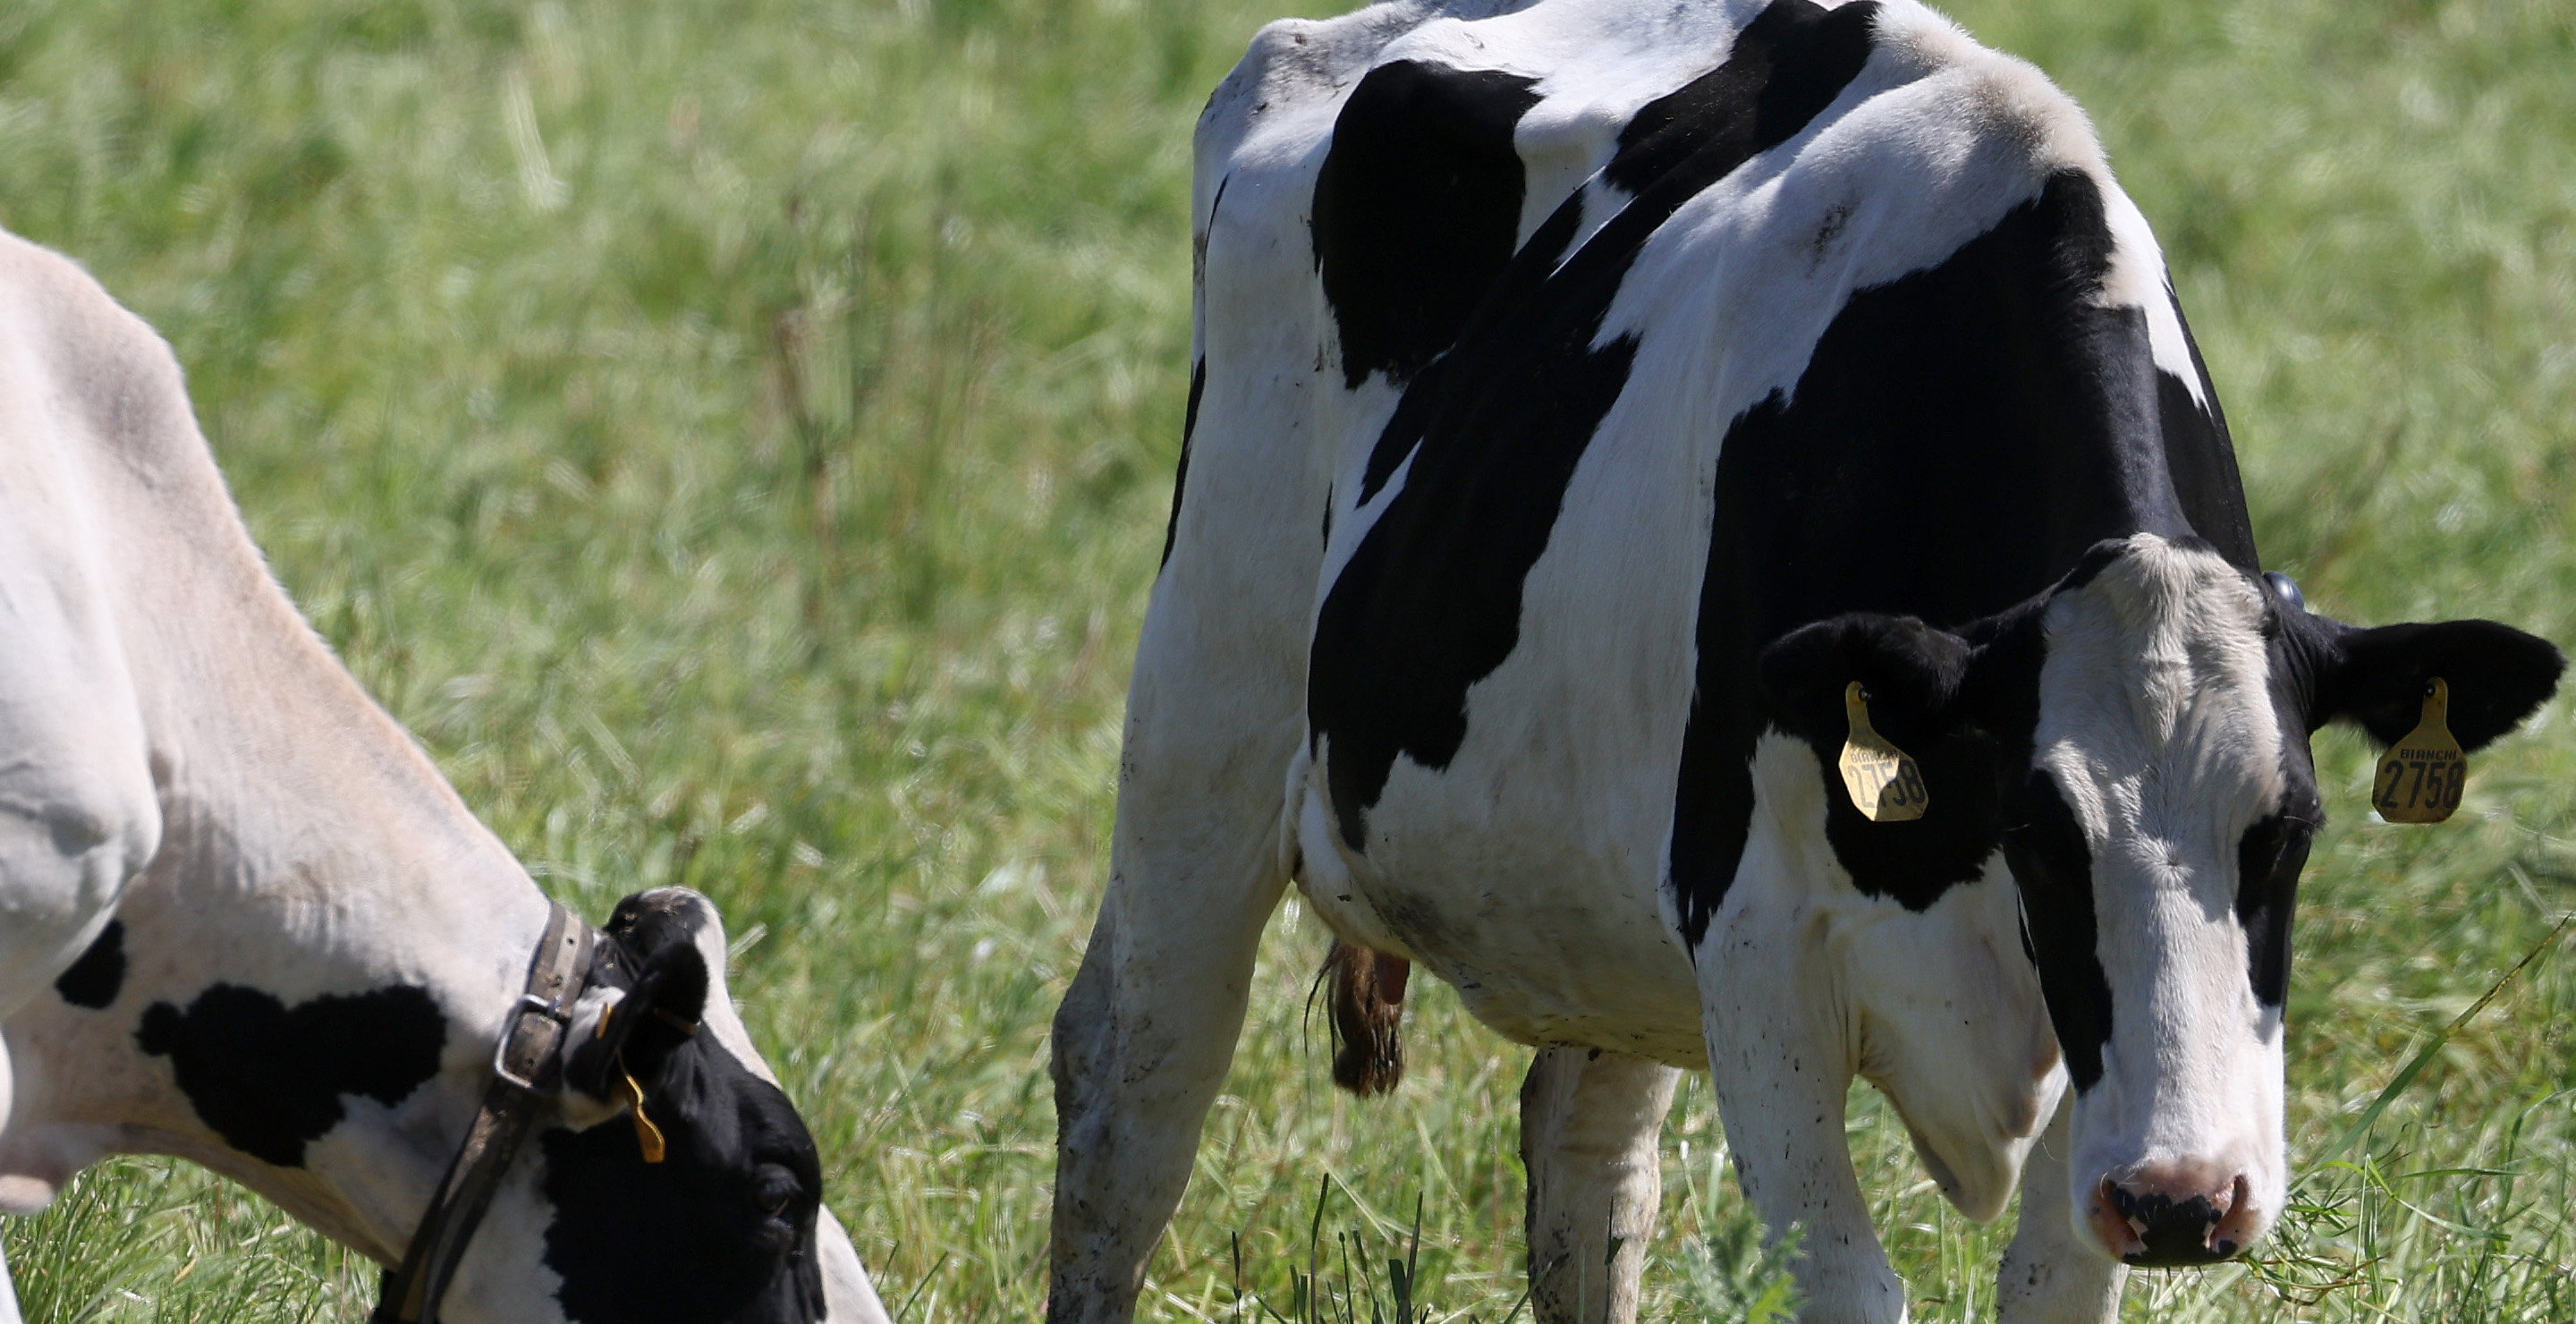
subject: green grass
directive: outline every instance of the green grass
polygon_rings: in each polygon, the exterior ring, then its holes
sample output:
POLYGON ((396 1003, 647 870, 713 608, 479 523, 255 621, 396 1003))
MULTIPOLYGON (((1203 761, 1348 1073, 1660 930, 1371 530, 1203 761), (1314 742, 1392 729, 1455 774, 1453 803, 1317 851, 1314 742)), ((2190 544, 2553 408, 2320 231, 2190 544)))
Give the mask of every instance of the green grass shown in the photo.
MULTIPOLYGON (((1169 497, 1187 350, 1187 134, 1201 98, 1269 10, 1231 0, 566 0, 29 0, 0 9, 0 224, 71 252, 171 339, 254 532, 312 619, 553 891, 597 914, 628 889, 683 881, 717 896, 739 941, 735 990, 821 1140, 836 1206, 906 1322, 1032 1318, 1041 1300, 1053 1131, 1044 1033, 1100 894, 1124 679, 1169 497)), ((1954 11, 1988 42, 2038 60, 2094 113, 2125 183, 2160 229, 2238 435, 2263 545, 2321 607, 2360 620, 2486 613, 2573 641, 2576 372, 2576 11, 2558 1, 1977 0, 1954 11)), ((1502 1319, 1521 1295, 1513 1108, 1527 1053, 1474 1026, 1443 987, 1416 997, 1409 1082, 1390 1100, 1362 1106, 1329 1088, 1322 1029, 1301 1015, 1323 934, 1290 903, 1273 930, 1239 1058, 1146 1301, 1152 1317, 1236 1317, 1238 1289, 1284 1314, 1392 1311, 1389 1259, 1410 1257, 1409 1300, 1438 1318, 1502 1319)), ((2135 1280, 2131 1319, 2561 1320, 2572 1310, 2576 964, 2552 949, 2448 1039, 2337 1166, 2303 1165, 2298 1206, 2259 1264, 2135 1280)), ((2576 904, 2576 747, 2565 702, 2478 765, 2464 819, 2437 831, 2367 822, 2367 751, 2341 733, 2318 743, 2333 813, 2304 894, 2290 1026, 2293 1155, 2323 1152, 2417 1053, 2576 904)), ((35 1320, 358 1321, 373 1273, 211 1178, 141 1160, 108 1165, 4 1237, 35 1320)), ((1647 1315, 1744 1317, 1773 1282, 1729 1181, 1707 1087, 1693 1082, 1674 1111, 1647 1315)), ((1921 1321, 1987 1315, 2001 1233, 1951 1216, 1913 1165, 1901 1127, 1865 1088, 1854 1093, 1854 1149, 1921 1321)))

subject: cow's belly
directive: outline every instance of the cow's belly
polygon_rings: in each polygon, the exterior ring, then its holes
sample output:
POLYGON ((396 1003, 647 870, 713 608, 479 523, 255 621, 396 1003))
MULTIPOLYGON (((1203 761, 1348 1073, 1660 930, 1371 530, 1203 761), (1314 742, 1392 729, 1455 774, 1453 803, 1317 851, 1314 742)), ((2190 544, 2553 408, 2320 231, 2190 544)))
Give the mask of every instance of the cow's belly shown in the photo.
MULTIPOLYGON (((1545 550, 1522 581, 1512 652, 1460 696, 1458 744, 1433 756, 1406 745, 1351 825, 1337 822, 1332 789, 1334 727, 1328 722, 1289 780, 1306 892, 1319 913, 1345 937, 1413 958, 1454 986, 1478 1018, 1521 1043, 1594 1046, 1696 1068, 1706 1060, 1695 974, 1666 917, 1661 888, 1693 688, 1699 569, 1706 560, 1705 473, 1711 458, 1670 446, 1621 445, 1608 431, 1588 448, 1568 485, 1545 550)), ((1318 668, 1363 675, 1421 703, 1454 662, 1438 653, 1450 640, 1374 631, 1317 639, 1318 668)), ((1361 537, 1362 515, 1336 526, 1337 544, 1361 537)), ((1381 731, 1350 730, 1357 751, 1381 731)))
POLYGON ((1455 764, 1444 774, 1400 764, 1367 821, 1366 850, 1353 850, 1334 826, 1322 786, 1300 763, 1300 888, 1336 933, 1374 949, 1407 956, 1455 987, 1472 1013, 1502 1034, 1524 1043, 1599 1047, 1697 1069, 1706 1061, 1693 967, 1662 913, 1659 896, 1664 813, 1636 815, 1659 825, 1624 824, 1600 786, 1578 803, 1509 784, 1544 774, 1525 762, 1499 778, 1455 764))

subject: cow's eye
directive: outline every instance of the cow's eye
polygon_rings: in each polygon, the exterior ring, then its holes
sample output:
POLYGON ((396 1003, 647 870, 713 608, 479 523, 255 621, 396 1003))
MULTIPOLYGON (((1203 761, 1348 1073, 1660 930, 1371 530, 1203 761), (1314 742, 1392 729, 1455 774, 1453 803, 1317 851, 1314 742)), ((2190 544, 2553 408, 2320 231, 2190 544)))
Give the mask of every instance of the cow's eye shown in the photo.
POLYGON ((774 1216, 780 1214, 798 1193, 800 1186, 794 1175, 784 1168, 773 1164, 762 1166, 756 1175, 754 1189, 755 1200, 763 1211, 774 1216))

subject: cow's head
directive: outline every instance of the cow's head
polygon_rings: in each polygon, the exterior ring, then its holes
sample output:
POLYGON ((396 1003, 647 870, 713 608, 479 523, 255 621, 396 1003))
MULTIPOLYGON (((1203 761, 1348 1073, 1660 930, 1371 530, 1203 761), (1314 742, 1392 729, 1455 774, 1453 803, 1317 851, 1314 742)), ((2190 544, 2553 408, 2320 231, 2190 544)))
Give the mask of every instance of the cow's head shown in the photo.
POLYGON ((669 888, 628 896, 615 909, 596 948, 589 985, 569 1026, 557 1110, 524 1147, 514 1175, 461 1263, 440 1317, 453 1320, 555 1318, 578 1324, 650 1320, 681 1324, 860 1324, 883 1315, 842 1229, 822 1205, 822 1174, 816 1143, 752 1043, 725 990, 726 937, 714 905, 694 890, 669 888), (639 1094, 660 1152, 651 1156, 629 1100, 639 1094))
POLYGON ((2144 535, 2098 544, 2064 580, 2027 603, 1951 632, 1904 618, 1855 614, 1810 625, 1777 641, 1761 659, 1763 687, 1781 726, 1820 744, 1843 737, 1845 685, 1861 682, 1879 728, 1898 745, 1985 741, 1997 784, 1929 788, 1935 813, 1944 799, 1994 815, 1993 832, 2019 888, 2025 934, 2073 1085, 2073 1211, 2088 1244, 2135 1265, 2206 1263, 2245 1251, 2269 1229, 2285 1202, 2282 1024, 2295 884, 2324 813, 2307 737, 2330 719, 2353 721, 2384 746, 2415 727, 2431 680, 2448 682, 2450 731, 2471 751, 2510 730, 2553 692, 2565 661, 2549 642, 2482 619, 2361 629, 2308 613, 2285 578, 2267 584, 2196 541, 2144 535))
POLYGON ((543 1235, 542 1262, 561 1281, 554 1294, 567 1319, 582 1321, 664 1320, 727 1324, 808 1324, 849 1315, 845 1279, 860 1279, 845 1236, 822 1207, 822 1170, 813 1137, 752 1044, 724 988, 727 939, 713 903, 687 888, 667 888, 626 897, 612 912, 565 1053, 561 1124, 535 1136, 541 1193, 552 1214, 543 1235), (629 1100, 636 1093, 661 1150, 652 1162, 629 1100))

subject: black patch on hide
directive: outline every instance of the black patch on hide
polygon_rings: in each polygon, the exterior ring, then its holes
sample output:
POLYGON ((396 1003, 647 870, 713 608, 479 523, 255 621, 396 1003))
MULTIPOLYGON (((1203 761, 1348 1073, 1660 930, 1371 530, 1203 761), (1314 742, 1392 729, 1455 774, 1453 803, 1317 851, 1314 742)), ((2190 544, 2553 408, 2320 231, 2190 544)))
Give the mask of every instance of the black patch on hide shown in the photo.
POLYGON ((1185 410, 1184 433, 1175 472, 1174 489, 1160 564, 1167 564, 1176 539, 1189 465, 1191 444, 1206 382, 1206 364, 1203 356, 1193 363, 1185 410))
POLYGON ((2169 288, 2164 293, 2184 336, 2207 408, 2194 400, 2186 383, 2161 369, 2156 372, 2158 409, 2166 468, 2184 510, 2190 514, 2194 527, 2228 562, 2252 574, 2260 569, 2251 533, 2244 492, 2225 416, 2178 300, 2169 288))
POLYGON ((1537 101, 1532 78, 1497 71, 1453 69, 1415 61, 1396 61, 1371 70, 1343 104, 1315 186, 1311 224, 1317 271, 1340 334, 1342 374, 1351 389, 1379 370, 1401 385, 1455 341, 1470 312, 1512 258, 1525 188, 1524 168, 1512 142, 1518 120, 1537 101))
POLYGON ((94 1010, 104 1010, 114 1002, 121 990, 128 963, 123 948, 124 927, 120 919, 111 919, 86 951, 56 979, 54 987, 63 1000, 72 1005, 94 1010))
POLYGON ((2284 1006, 2291 959, 2291 929, 2298 881, 2311 845, 2314 825, 2284 811, 2272 813, 2247 829, 2241 838, 2238 853, 2238 889, 2235 912, 2247 940, 2250 985, 2261 1005, 2277 1009, 2284 1006))
POLYGON ((362 1096, 394 1107, 437 1073, 446 1035, 446 1020, 426 988, 404 984, 358 994, 321 996, 288 1010, 278 998, 258 990, 220 982, 204 990, 185 1010, 159 1001, 143 1012, 135 1038, 145 1055, 170 1057, 176 1082, 200 1118, 231 1147, 276 1167, 301 1167, 307 1143, 324 1135, 344 1117, 343 1096, 362 1096))
POLYGON ((2049 773, 2032 771, 2021 801, 2025 819, 2002 835, 2020 897, 2024 923, 2031 936, 2044 997, 2073 1084, 2079 1092, 2091 1089, 2102 1076, 2102 1051, 2112 1032, 2112 993, 2099 958, 2089 850, 2082 830, 2049 773))

